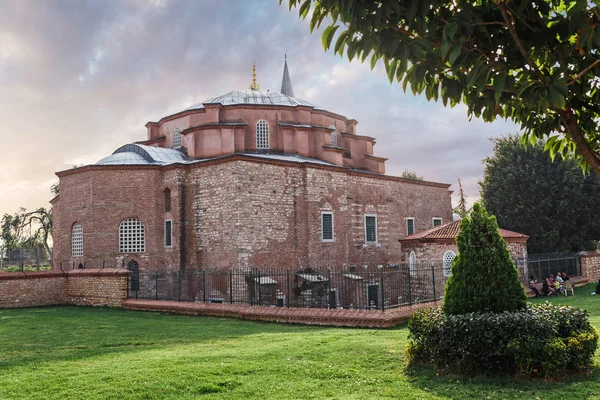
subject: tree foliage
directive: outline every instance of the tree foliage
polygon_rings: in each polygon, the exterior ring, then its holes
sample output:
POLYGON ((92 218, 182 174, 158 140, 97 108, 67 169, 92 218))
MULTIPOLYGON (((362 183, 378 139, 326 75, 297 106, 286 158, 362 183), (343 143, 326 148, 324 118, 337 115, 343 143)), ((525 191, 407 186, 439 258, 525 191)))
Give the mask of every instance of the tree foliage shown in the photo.
POLYGON ((426 98, 454 106, 461 102, 467 105, 469 117, 481 117, 486 121, 507 117, 520 125, 525 137, 535 143, 538 138, 547 138, 547 148, 552 156, 576 153, 585 170, 590 167, 600 176, 600 127, 597 121, 600 114, 600 29, 600 10, 594 3, 586 0, 496 0, 492 1, 452 0, 288 0, 289 7, 299 6, 299 13, 302 18, 310 17, 311 32, 326 20, 329 25, 322 32, 322 42, 325 49, 333 48, 334 52, 364 62, 370 57, 371 69, 382 59, 390 82, 396 80, 415 94, 425 93, 426 98))
POLYGON ((19 212, 12 215, 5 213, 0 222, 0 234, 5 248, 9 250, 17 249, 21 247, 30 248, 43 246, 47 253, 51 255, 50 241, 52 234, 52 209, 48 210, 43 207, 29 212, 22 207, 19 212))
POLYGON ((420 180, 424 180, 423 176, 418 175, 416 172, 408 170, 404 170, 401 175, 401 177, 407 179, 420 180))
POLYGON ((444 300, 444 311, 449 314, 463 314, 473 312, 491 312, 498 313, 506 311, 514 311, 525 308, 526 302, 526 297, 516 269, 510 257, 506 244, 499 233, 495 217, 489 215, 481 204, 475 203, 470 213, 465 217, 461 221, 456 241, 459 253, 453 263, 451 270, 452 274, 446 285, 444 300))
POLYGON ((468 211, 467 206, 466 196, 464 193, 460 179, 459 177, 458 179, 458 185, 459 189, 458 194, 458 201, 457 205, 454 209, 453 212, 457 213, 461 218, 465 217, 466 216, 468 211))
POLYGON ((480 182, 482 202, 490 213, 494 214, 502 227, 529 235, 528 246, 529 253, 543 253, 563 251, 581 251, 595 248, 594 240, 600 239, 600 220, 597 216, 600 209, 600 177, 593 175, 584 176, 572 158, 551 160, 540 142, 531 147, 522 144, 516 135, 494 139, 494 155, 485 159, 484 180, 480 182))

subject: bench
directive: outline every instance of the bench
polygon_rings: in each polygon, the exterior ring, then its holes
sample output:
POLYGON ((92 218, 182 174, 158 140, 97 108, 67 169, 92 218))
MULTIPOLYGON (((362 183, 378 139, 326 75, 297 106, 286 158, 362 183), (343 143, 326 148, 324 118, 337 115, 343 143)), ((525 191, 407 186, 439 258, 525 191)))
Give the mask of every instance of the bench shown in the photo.
MULTIPOLYGON (((589 283, 589 279, 579 276, 574 276, 569 279, 572 283, 573 283, 574 287, 582 286, 587 284, 589 283)), ((534 297, 535 295, 532 289, 527 286, 525 288, 525 292, 528 298, 529 297, 534 297)), ((542 282, 539 282, 535 284, 535 286, 541 294, 542 292, 542 282)))

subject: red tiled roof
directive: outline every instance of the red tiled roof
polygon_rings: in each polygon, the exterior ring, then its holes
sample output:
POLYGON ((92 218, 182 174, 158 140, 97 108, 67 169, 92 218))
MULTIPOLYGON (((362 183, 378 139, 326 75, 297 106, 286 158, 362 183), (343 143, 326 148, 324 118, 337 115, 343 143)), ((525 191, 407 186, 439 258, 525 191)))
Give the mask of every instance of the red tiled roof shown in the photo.
MULTIPOLYGON (((437 227, 407 236, 398 241, 407 241, 411 240, 420 241, 434 241, 437 239, 447 240, 448 239, 456 239, 459 229, 460 221, 454 221, 437 227)), ((499 228, 500 235, 505 239, 527 239, 529 236, 519 233, 499 228)))

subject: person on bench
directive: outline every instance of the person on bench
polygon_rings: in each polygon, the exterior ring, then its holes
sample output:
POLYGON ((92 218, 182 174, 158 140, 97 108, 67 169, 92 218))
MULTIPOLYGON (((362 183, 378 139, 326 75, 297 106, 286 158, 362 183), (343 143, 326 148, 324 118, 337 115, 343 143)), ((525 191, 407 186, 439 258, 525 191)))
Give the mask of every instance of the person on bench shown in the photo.
POLYGON ((534 293, 536 298, 540 298, 543 297, 535 285, 536 284, 536 280, 535 280, 533 275, 530 275, 529 280, 529 287, 534 293))
POLYGON ((592 292, 592 295, 595 295, 600 294, 600 278, 594 292, 592 292))

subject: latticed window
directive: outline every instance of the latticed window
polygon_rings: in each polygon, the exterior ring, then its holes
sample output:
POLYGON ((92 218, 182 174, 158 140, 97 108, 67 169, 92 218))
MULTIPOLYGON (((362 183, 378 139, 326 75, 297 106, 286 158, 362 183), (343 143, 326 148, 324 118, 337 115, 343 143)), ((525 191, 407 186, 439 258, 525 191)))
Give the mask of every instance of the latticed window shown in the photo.
POLYGON ((172 220, 166 220, 165 223, 165 247, 172 247, 172 220))
POLYGON ((368 243, 376 243, 377 241, 377 219, 375 215, 366 215, 365 218, 365 241, 368 243))
POLYGON ((456 254, 452 251, 448 251, 444 253, 443 258, 443 266, 444 276, 450 276, 451 274, 451 269, 452 263, 456 256, 456 254))
POLYGON ((337 146, 338 144, 338 137, 337 132, 334 125, 332 125, 328 128, 335 130, 332 132, 331 133, 331 145, 333 146, 337 146))
POLYGON ((415 223, 414 218, 408 218, 406 219, 407 231, 407 235, 412 235, 414 232, 415 234, 415 223))
POLYGON ((416 254, 412 250, 410 254, 409 257, 409 266, 410 274, 411 276, 415 276, 417 275, 416 260, 416 254))
POLYGON ((258 120, 256 127, 256 149, 269 149, 269 126, 267 120, 258 120))
POLYGON ((322 241, 326 242, 334 240, 334 233, 333 216, 333 212, 322 212, 321 217, 321 227, 322 241))
POLYGON ((442 225, 442 218, 433 218, 433 227, 437 227, 442 225))
POLYGON ((122 253, 138 253, 145 252, 145 231, 143 223, 137 219, 133 218, 129 218, 121 222, 119 229, 119 251, 122 253))
POLYGON ((181 131, 179 127, 175 127, 173 133, 173 149, 180 149, 182 146, 181 131))
POLYGON ((72 228, 72 256, 83 256, 83 231, 81 223, 75 223, 72 228))

